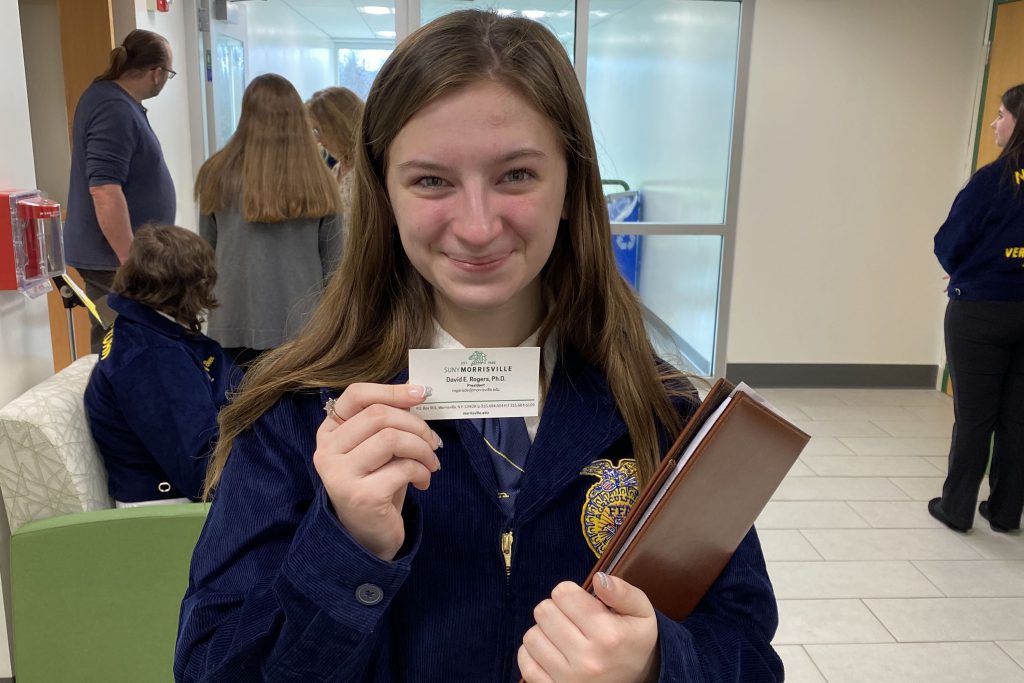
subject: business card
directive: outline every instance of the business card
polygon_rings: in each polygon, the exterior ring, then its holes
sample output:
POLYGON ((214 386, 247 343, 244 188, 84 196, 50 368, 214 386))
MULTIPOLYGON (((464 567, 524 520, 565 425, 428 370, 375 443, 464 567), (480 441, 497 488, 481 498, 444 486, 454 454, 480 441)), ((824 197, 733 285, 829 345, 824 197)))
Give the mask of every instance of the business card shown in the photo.
POLYGON ((430 420, 474 418, 519 417, 538 416, 540 347, 510 347, 506 348, 433 349, 410 349, 409 354, 409 382, 430 387, 429 395, 424 403, 412 408, 412 412, 430 420))

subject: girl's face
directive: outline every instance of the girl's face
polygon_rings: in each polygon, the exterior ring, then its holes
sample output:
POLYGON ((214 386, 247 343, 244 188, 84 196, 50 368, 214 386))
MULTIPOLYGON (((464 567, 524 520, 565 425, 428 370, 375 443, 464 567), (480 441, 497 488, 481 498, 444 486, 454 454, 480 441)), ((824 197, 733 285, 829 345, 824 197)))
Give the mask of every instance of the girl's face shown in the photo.
POLYGON ((995 132, 995 144, 1000 148, 1004 148, 1008 142, 1013 132, 1016 123, 1015 119, 1001 103, 996 117, 990 125, 995 132))
POLYGON ((505 311, 511 316, 537 316, 542 304, 539 274, 551 253, 561 218, 565 217, 567 163, 559 136, 552 122, 507 87, 494 81, 480 81, 438 99, 419 110, 397 134, 388 152, 386 184, 404 250, 413 266, 433 287, 440 321, 483 311, 505 311))

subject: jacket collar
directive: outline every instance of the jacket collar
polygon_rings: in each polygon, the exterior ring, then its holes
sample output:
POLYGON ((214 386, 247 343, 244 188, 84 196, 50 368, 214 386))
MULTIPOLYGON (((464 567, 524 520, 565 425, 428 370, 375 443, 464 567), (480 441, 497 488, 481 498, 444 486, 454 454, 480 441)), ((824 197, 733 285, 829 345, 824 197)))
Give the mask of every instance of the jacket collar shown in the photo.
POLYGON ((188 332, 182 325, 163 316, 151 307, 133 300, 111 293, 108 297, 108 305, 121 316, 147 327, 165 336, 176 339, 184 337, 188 332))

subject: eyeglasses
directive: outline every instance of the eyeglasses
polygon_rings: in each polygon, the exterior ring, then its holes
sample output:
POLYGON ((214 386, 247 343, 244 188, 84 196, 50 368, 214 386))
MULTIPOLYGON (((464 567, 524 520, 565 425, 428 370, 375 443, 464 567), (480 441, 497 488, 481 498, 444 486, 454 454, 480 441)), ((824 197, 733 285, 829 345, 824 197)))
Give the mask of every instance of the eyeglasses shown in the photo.
POLYGON ((165 67, 159 66, 161 67, 155 67, 161 70, 166 72, 168 75, 168 80, 172 79, 178 74, 173 70, 165 67))

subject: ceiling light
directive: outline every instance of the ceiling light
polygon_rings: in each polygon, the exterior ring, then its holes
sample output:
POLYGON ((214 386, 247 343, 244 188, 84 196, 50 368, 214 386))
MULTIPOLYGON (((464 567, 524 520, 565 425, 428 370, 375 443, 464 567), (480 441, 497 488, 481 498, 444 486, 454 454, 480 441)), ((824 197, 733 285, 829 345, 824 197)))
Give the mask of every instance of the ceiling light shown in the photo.
POLYGON ((538 10, 524 10, 521 12, 524 17, 535 20, 540 19, 546 17, 548 13, 546 11, 538 10))
POLYGON ((381 6, 363 6, 356 8, 359 12, 370 15, 387 15, 394 14, 395 10, 393 8, 381 6))
POLYGON ((391 30, 384 30, 380 31, 376 31, 376 35, 382 38, 393 39, 396 37, 396 32, 391 30))

